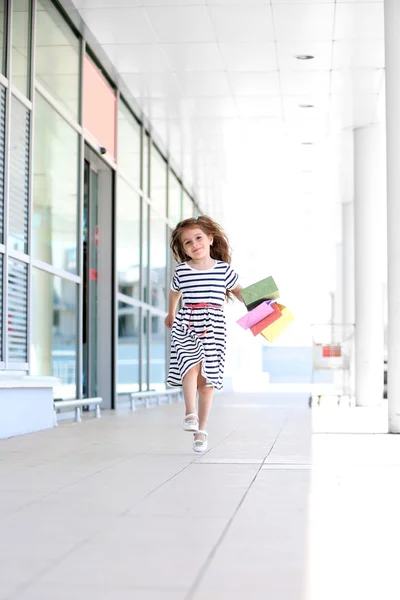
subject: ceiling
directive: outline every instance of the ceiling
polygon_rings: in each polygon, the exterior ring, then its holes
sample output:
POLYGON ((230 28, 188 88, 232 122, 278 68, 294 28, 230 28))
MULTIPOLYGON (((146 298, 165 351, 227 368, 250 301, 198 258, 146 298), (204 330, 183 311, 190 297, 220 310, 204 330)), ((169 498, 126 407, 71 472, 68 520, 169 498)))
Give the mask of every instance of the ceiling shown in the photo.
MULTIPOLYGON (((352 164, 351 144, 344 142, 344 131, 382 121, 384 117, 384 60, 383 1, 341 0, 100 0, 70 0, 117 71, 129 94, 142 109, 198 200, 203 211, 222 219, 240 245, 247 247, 246 262, 269 253, 271 266, 282 270, 284 254, 287 271, 294 260, 315 261, 318 266, 334 264, 333 246, 340 237, 337 205, 343 199, 342 170, 352 164), (322 243, 331 248, 324 261, 317 250, 322 243), (298 60, 297 55, 313 55, 311 60, 298 60)), ((297 285, 300 280, 297 270, 294 278, 297 285)))

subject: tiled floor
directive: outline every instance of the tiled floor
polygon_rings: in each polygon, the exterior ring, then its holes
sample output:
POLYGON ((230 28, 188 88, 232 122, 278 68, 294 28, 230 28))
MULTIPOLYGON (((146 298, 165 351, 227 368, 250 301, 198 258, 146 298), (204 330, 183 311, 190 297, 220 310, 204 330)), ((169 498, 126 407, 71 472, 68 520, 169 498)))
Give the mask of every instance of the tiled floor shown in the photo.
POLYGON ((310 414, 305 394, 247 395, 217 395, 210 425, 210 450, 200 457, 191 451, 191 435, 180 430, 183 408, 181 404, 106 415, 100 421, 90 418, 79 424, 64 422, 58 429, 0 442, 0 600, 294 600, 397 600, 399 596, 400 490, 400 437, 385 435, 312 435, 310 414))

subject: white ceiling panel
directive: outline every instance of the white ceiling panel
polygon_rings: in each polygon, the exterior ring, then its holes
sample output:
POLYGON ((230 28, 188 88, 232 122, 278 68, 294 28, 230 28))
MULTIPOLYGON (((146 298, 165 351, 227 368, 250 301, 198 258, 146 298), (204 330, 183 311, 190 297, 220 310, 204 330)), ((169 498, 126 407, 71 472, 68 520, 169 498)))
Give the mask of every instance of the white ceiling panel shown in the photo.
POLYGON ((161 44, 160 46, 165 55, 170 67, 174 71, 220 71, 224 70, 224 65, 219 48, 218 43, 182 43, 180 44, 170 43, 168 44, 161 44))
POLYGON ((385 62, 384 40, 367 39, 369 40, 339 40, 335 41, 333 46, 334 50, 333 57, 333 69, 356 68, 384 68, 385 62))
POLYGON ((384 20, 383 3, 367 3, 355 3, 337 4, 336 9, 336 13, 334 35, 334 40, 371 39, 383 39, 384 35, 384 20))
POLYGON ((173 6, 195 6, 206 5, 206 0, 141 0, 141 5, 145 7, 163 7, 168 6, 166 7, 173 6))
POLYGON ((277 72, 260 73, 254 72, 229 72, 229 79, 233 93, 236 96, 266 96, 270 95, 275 96, 280 95, 279 77, 277 72))
POLYGON ((362 69, 349 69, 332 72, 331 94, 338 94, 349 95, 349 97, 360 96, 371 94, 378 94, 383 74, 383 70, 379 69, 371 69, 366 68, 362 69))
POLYGON ((274 42, 242 42, 240 43, 220 43, 219 46, 225 68, 230 71, 273 71, 278 69, 274 42))
POLYGON ((229 96, 230 92, 230 87, 228 78, 226 72, 181 72, 176 74, 176 78, 183 95, 187 97, 200 97, 229 96))
POLYGON ((330 77, 331 75, 329 71, 302 72, 294 71, 292 72, 286 71, 281 73, 281 83, 283 95, 308 95, 306 96, 317 94, 323 96, 329 94, 330 84, 330 77))
POLYGON ((163 53, 157 44, 105 44, 103 47, 108 56, 120 73, 131 73, 138 72, 161 73, 168 70, 169 65, 163 53))
POLYGON ((74 3, 77 9, 94 8, 103 8, 138 7, 142 6, 142 0, 118 0, 114 2, 111 0, 74 0, 74 3))
POLYGON ((155 43, 155 36, 141 8, 115 8, 86 9, 79 11, 82 17, 90 29, 96 32, 96 38, 100 44, 132 43, 132 39, 137 43, 155 43), (114 24, 110 28, 110 22, 114 24))
POLYGON ((272 5, 287 4, 301 4, 308 3, 306 4, 315 3, 313 4, 322 3, 333 3, 336 1, 334 0, 270 0, 272 5))
POLYGON ((282 117, 282 101, 280 96, 279 96, 239 97, 236 98, 236 103, 238 115, 242 117, 282 117))
POLYGON ((181 93, 177 82, 172 74, 166 73, 163 74, 159 73, 129 73, 122 76, 124 80, 133 95, 139 99, 143 97, 148 98, 161 97, 159 98, 170 97, 180 97, 181 93))
POLYGON ((217 38, 221 42, 264 41, 273 41, 274 37, 270 7, 266 5, 245 5, 241 6, 210 6, 209 10, 217 38))
POLYGON ((283 4, 273 5, 273 11, 276 37, 278 41, 291 40, 324 41, 328 41, 332 39, 334 24, 335 5, 332 3, 325 3, 299 4, 283 4))
POLYGON ((183 115, 194 119, 206 117, 237 117, 236 105, 232 96, 222 98, 217 97, 213 98, 185 98, 180 101, 181 110, 183 115))
POLYGON ((144 10, 154 30, 159 42, 206 42, 215 41, 215 35, 207 7, 199 6, 171 6, 167 7, 149 7, 144 10))
POLYGON ((279 68, 283 70, 313 71, 320 70, 328 70, 332 68, 332 40, 324 42, 316 42, 304 40, 305 41, 293 41, 277 42, 277 49, 279 68), (300 55, 307 55, 315 58, 308 60, 298 60, 296 57, 300 55))

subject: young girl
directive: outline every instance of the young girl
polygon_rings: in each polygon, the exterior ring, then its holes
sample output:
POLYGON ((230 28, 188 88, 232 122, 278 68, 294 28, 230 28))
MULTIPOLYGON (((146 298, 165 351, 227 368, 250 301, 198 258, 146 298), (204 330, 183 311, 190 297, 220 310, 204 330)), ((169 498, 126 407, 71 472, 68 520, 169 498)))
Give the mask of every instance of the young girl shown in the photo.
POLYGON ((169 311, 165 321, 166 326, 171 329, 171 357, 167 383, 172 386, 183 386, 186 411, 182 429, 194 433, 193 449, 198 453, 207 450, 207 422, 211 406, 214 389, 222 389, 225 357, 226 335, 226 324, 223 309, 225 298, 231 299, 232 294, 242 301, 238 276, 230 265, 231 257, 228 239, 219 225, 207 216, 186 219, 179 223, 172 234, 170 246, 178 263, 174 273, 169 296, 169 311), (183 306, 175 317, 176 308, 182 294, 183 306), (198 415, 196 411, 196 393, 198 389, 198 415))

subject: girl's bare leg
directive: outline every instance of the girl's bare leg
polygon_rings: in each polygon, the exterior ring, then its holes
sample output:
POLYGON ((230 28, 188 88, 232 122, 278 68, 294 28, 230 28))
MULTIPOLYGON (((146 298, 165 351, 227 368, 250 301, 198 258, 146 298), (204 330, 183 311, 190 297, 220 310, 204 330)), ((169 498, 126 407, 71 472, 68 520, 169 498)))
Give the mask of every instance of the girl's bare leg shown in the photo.
MULTIPOLYGON (((199 394, 199 430, 207 430, 208 417, 211 409, 214 389, 212 386, 206 386, 206 380, 201 373, 201 369, 199 369, 197 380, 197 386, 199 394)), ((206 437, 201 434, 195 434, 194 439, 203 439, 206 437)))
POLYGON ((198 375, 200 371, 200 364, 199 364, 192 367, 186 374, 183 378, 182 384, 184 396, 185 408, 185 415, 192 414, 197 414, 196 405, 196 396, 198 379, 198 375))

